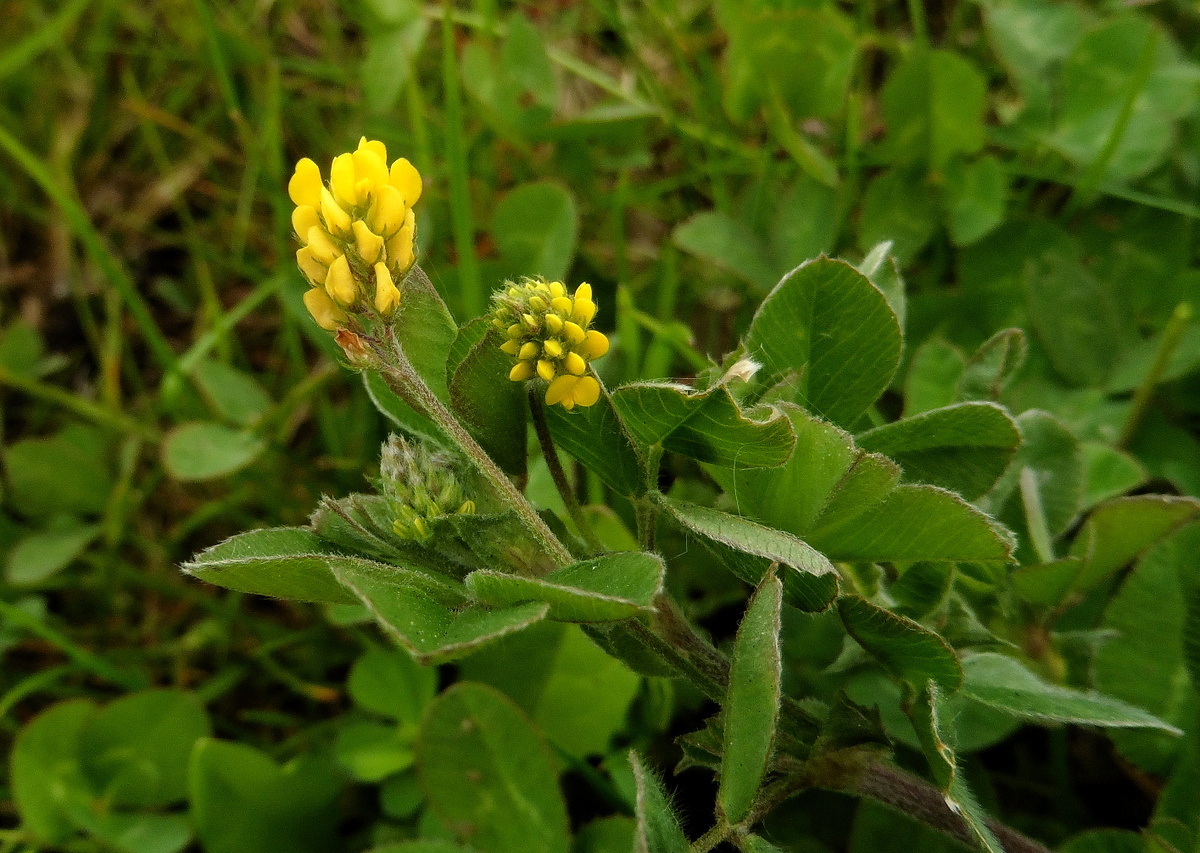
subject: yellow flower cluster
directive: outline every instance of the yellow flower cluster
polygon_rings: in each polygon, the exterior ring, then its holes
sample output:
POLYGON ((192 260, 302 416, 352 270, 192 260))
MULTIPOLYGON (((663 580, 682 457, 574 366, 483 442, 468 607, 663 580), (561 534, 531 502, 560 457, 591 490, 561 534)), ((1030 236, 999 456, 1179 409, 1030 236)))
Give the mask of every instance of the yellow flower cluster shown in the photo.
POLYGON ((324 182, 318 165, 308 157, 298 161, 287 192, 297 206, 292 216, 293 228, 304 245, 296 254, 298 266, 313 286, 304 296, 306 306, 318 324, 329 331, 344 327, 349 323, 348 310, 355 313, 372 312, 386 321, 401 303, 397 284, 414 264, 415 217, 412 208, 422 193, 422 180, 416 168, 405 158, 396 159, 388 168, 385 144, 363 137, 355 151, 338 155, 332 162, 328 186, 324 182))
POLYGON ((589 283, 582 283, 571 296, 563 283, 532 279, 525 279, 496 292, 493 297, 493 324, 506 338, 500 349, 518 359, 508 378, 517 382, 539 377, 548 383, 545 400, 548 405, 560 404, 567 409, 592 405, 599 399, 600 385, 596 378, 589 374, 589 363, 607 352, 610 344, 604 334, 588 328, 596 312, 589 283))

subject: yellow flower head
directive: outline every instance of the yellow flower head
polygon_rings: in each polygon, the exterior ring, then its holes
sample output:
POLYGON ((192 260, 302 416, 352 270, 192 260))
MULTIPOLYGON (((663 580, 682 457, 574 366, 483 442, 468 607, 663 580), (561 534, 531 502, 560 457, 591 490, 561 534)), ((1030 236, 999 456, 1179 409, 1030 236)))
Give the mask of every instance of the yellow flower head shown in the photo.
POLYGON ((500 349, 518 359, 508 377, 514 381, 523 381, 537 377, 548 382, 546 401, 548 405, 560 404, 567 409, 593 405, 599 398, 600 384, 590 373, 589 362, 604 355, 609 347, 608 339, 600 332, 589 328, 596 311, 589 284, 583 282, 571 296, 563 283, 526 278, 515 284, 510 284, 493 295, 493 324, 506 338, 500 349))
POLYGON ((363 137, 355 151, 334 157, 327 185, 317 164, 307 157, 298 162, 288 187, 289 196, 297 206, 292 216, 293 227, 303 245, 296 254, 297 264, 314 289, 304 296, 306 304, 317 323, 330 331, 346 326, 354 313, 389 320, 400 303, 401 295, 398 286, 415 261, 415 217, 412 209, 422 193, 421 176, 408 160, 401 157, 388 166, 385 144, 363 137))

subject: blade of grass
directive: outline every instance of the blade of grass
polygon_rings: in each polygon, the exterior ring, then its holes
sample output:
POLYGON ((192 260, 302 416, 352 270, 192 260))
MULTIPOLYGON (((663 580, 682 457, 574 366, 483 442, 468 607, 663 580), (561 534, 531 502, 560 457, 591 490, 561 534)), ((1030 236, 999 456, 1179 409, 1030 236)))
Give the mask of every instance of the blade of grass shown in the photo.
POLYGON ((237 125, 241 126, 243 113, 234 85, 229 63, 226 58, 212 12, 206 0, 194 0, 194 5, 200 25, 204 32, 206 45, 216 78, 218 88, 229 112, 230 117, 237 125))
POLYGON ((61 8, 56 15, 39 28, 16 44, 9 47, 0 55, 0 80, 32 62, 39 54, 59 43, 63 33, 90 4, 93 0, 73 0, 61 8))
POLYGON ((458 274, 461 290, 461 303, 468 316, 477 316, 485 310, 486 302, 474 241, 474 230, 468 186, 468 167, 462 99, 458 70, 452 4, 447 0, 443 4, 442 27, 442 72, 444 91, 446 126, 446 161, 448 170, 451 214, 453 235, 458 264, 458 274))
POLYGON ((152 427, 141 423, 127 416, 53 386, 9 372, 0 366, 0 386, 6 386, 22 392, 34 398, 60 406, 89 421, 112 428, 123 433, 141 436, 153 441, 158 440, 158 432, 152 427))
POLYGON ((74 193, 58 184, 37 157, 4 129, 0 127, 0 146, 43 190, 61 210, 75 234, 112 285, 117 289, 159 366, 167 370, 174 366, 176 357, 167 340, 133 281, 117 259, 109 250, 74 193))

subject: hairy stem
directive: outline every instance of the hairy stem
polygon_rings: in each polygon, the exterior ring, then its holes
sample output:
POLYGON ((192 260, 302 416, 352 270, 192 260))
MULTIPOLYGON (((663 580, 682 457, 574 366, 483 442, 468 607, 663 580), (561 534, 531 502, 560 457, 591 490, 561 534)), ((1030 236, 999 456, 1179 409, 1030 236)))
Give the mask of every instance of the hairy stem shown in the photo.
POLYGON ((398 341, 392 336, 390 351, 376 353, 382 363, 380 371, 391 388, 408 403, 432 420, 451 439, 455 442, 478 471, 504 500, 533 535, 547 555, 559 567, 572 564, 575 559, 536 512, 525 497, 418 375, 398 341))
POLYGON ((550 433, 542 402, 538 394, 531 389, 528 396, 533 423, 542 453, 554 483, 567 510, 579 531, 593 551, 598 553, 607 550, 600 541, 578 502, 575 492, 568 480, 550 433))

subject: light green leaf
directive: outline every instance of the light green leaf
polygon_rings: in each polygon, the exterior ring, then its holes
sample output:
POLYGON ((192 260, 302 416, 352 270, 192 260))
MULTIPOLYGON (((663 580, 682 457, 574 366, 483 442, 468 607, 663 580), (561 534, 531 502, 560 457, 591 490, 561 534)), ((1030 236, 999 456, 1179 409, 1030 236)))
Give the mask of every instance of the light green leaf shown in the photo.
POLYGON ((415 725, 437 692, 437 670, 417 665, 410 655, 397 651, 381 649, 371 649, 358 659, 351 668, 347 681, 347 689, 355 704, 364 709, 400 722, 415 725))
POLYGON ((945 188, 946 222, 953 241, 958 245, 970 245, 995 229, 1003 222, 1008 191, 1008 181, 1000 161, 992 155, 985 155, 973 161, 954 159, 948 164, 944 174, 945 188))
POLYGON ((1114 728, 1153 728, 1180 734, 1179 729, 1128 703, 1101 694, 1080 691, 1045 682, 1016 659, 996 653, 982 652, 969 655, 962 662, 964 677, 962 691, 965 696, 1023 718, 1046 722, 1058 722, 1114 728))
POLYGON ((554 442, 599 477, 619 494, 628 497, 645 493, 647 487, 644 463, 627 434, 626 430, 607 396, 602 394, 597 403, 589 407, 578 407, 569 412, 559 406, 551 406, 546 409, 547 420, 554 442))
POLYGON ((179 853, 192 839, 192 829, 187 816, 179 814, 128 813, 116 812, 98 813, 83 802, 75 801, 71 810, 71 815, 76 824, 90 834, 123 853, 179 853))
POLYGON ((339 583, 336 573, 341 572, 353 577, 373 577, 381 584, 403 584, 441 601, 458 604, 466 597, 448 582, 439 580, 425 573, 331 552, 326 544, 305 528, 272 528, 240 534, 202 552, 182 567, 184 571, 208 582, 239 591, 304 601, 339 604, 357 604, 359 599, 339 583))
POLYGON ((414 585, 402 585, 373 568, 363 571, 360 563, 340 562, 331 566, 336 576, 371 612, 374 618, 393 640, 422 664, 439 663, 457 658, 513 632, 518 631, 546 617, 550 606, 539 601, 494 610, 474 605, 456 611, 442 601, 435 600, 428 592, 414 585))
POLYGON ((466 578, 467 590, 481 601, 494 606, 505 606, 528 601, 546 602, 549 606, 549 618, 559 621, 578 622, 605 622, 626 619, 650 608, 655 597, 662 589, 665 566, 657 555, 641 552, 611 554, 558 569, 540 578, 525 577, 487 570, 475 571, 466 578))
POLYGON ((1171 533, 1200 516, 1200 500, 1194 498, 1157 495, 1141 495, 1111 500, 1097 507, 1088 517, 1072 544, 1071 555, 1081 558, 1083 565, 1071 589, 1081 592, 1089 590, 1138 557, 1171 533))
POLYGON ((78 759, 79 738, 83 728, 96 712, 96 706, 90 700, 76 699, 55 704, 27 723, 16 736, 10 756, 11 794, 24 828, 37 839, 52 845, 65 841, 75 833, 75 828, 67 813, 67 800, 74 795, 93 796, 78 759))
POLYGON ((93 784, 114 806, 161 808, 183 799, 187 791, 187 764, 194 745, 210 734, 209 719, 198 698, 183 691, 160 689, 126 695, 104 707, 85 724, 80 737, 80 754, 84 771, 93 784))
POLYGON ((855 595, 839 598, 838 611, 849 634, 891 674, 920 690, 928 680, 949 692, 956 692, 963 678, 962 668, 953 650, 940 636, 914 621, 891 612, 855 595))
POLYGON ((1028 354, 1028 345, 1024 332, 1016 328, 1009 328, 996 333, 981 345, 966 362, 961 374, 954 384, 955 401, 978 400, 998 401, 1005 388, 1024 365, 1028 354))
POLYGON ((912 354, 904 387, 904 417, 908 418, 919 413, 945 407, 956 402, 955 389, 963 378, 966 360, 960 349, 934 336, 926 341, 912 354))
POLYGON ((781 694, 781 662, 779 637, 783 586, 771 572, 765 577, 750 601, 738 629, 732 655, 729 685, 723 704, 724 737, 718 796, 719 807, 729 822, 738 823, 746 817, 759 790, 772 750, 781 694))
POLYGON ((374 407, 405 434, 414 435, 444 445, 449 443, 440 430, 431 420, 418 413, 394 392, 378 372, 363 371, 362 376, 363 385, 374 407))
POLYGON ((273 405, 271 398, 253 376, 216 359, 204 358, 197 363, 191 374, 197 389, 210 405, 214 413, 232 424, 244 427, 249 426, 262 417, 273 405))
POLYGON ((637 439, 647 445, 661 445, 666 449, 711 464, 729 467, 774 467, 786 461, 791 452, 793 439, 790 425, 777 409, 765 408, 743 412, 723 386, 694 394, 684 387, 666 384, 639 383, 621 387, 612 394, 613 402, 623 421, 637 439))
POLYGON ((856 441, 861 448, 887 455, 900 464, 906 482, 925 482, 959 492, 969 499, 977 498, 991 488, 1007 467, 1021 441, 1017 425, 1002 407, 989 403, 961 403, 930 411, 858 434, 856 441))
POLYGON ((37 531, 23 537, 14 544, 5 561, 5 579, 14 586, 26 586, 37 585, 48 579, 73 562, 101 532, 98 525, 83 525, 68 519, 45 530, 37 531))
POLYGON ((896 317, 902 333, 905 325, 907 306, 906 286, 900 270, 900 261, 892 251, 894 243, 890 240, 879 243, 870 250, 856 268, 872 282, 883 294, 896 317))
POLYGON ((822 259, 807 263, 786 276, 760 305, 745 339, 748 354, 764 363, 761 381, 768 385, 787 379, 789 398, 818 414, 844 426, 850 426, 886 388, 898 364, 901 346, 901 328, 883 293, 853 267, 841 261, 822 259))
POLYGON ((345 723, 339 727, 335 741, 335 753, 340 764, 344 767, 359 781, 377 783, 396 773, 407 769, 414 764, 412 736, 394 725, 387 725, 374 722, 360 721, 345 723))
POLYGON ((615 658, 605 653, 576 626, 546 621, 508 637, 470 656, 458 664, 462 679, 487 683, 502 691, 531 715, 553 746, 579 758, 608 754, 613 737, 626 728, 628 711, 643 681, 615 658))
MULTIPOLYGON (((513 359, 499 349, 500 341, 492 333, 485 333, 455 366, 449 382, 449 388, 454 410, 490 457, 507 473, 519 478, 525 476, 527 463, 526 426, 529 408, 523 383, 511 382, 507 376, 513 365, 513 359)), ((485 330, 491 327, 487 318, 479 318, 470 325, 482 325, 485 330)))
POLYGON ((634 849, 635 853, 688 853, 689 843, 680 826, 661 783, 650 769, 646 767, 636 752, 630 752, 629 759, 634 775, 637 789, 636 804, 637 829, 634 849))
POLYGON ((374 114, 386 114, 394 108, 411 74, 414 60, 421 50, 429 30, 429 21, 419 14, 419 8, 412 4, 417 16, 404 15, 389 27, 368 33, 366 41, 366 52, 361 70, 363 99, 367 110, 374 114))
POLYGON ((566 853, 569 847, 567 816, 545 741, 526 715, 500 692, 481 684, 461 682, 441 694, 431 706, 422 723, 418 744, 418 773, 431 805, 443 822, 486 853, 566 853))
POLYGON ((929 180, 923 167, 911 166, 893 166, 872 178, 863 193, 858 223, 858 246, 865 250, 884 241, 892 241, 894 253, 902 264, 910 262, 930 240, 938 227, 939 215, 929 180))
POLYGON ((229 475, 249 464, 266 449, 266 442, 254 435, 211 422, 191 422, 176 427, 168 433, 162 446, 162 462, 169 474, 178 480, 189 481, 211 479, 229 475))
POLYGON ((671 238, 676 246, 721 270, 731 274, 753 286, 761 292, 767 292, 780 278, 775 266, 768 258, 766 246, 759 236, 745 224, 721 212, 707 211, 696 214, 675 228, 671 238))
POLYGON ((882 91, 882 108, 888 131, 886 144, 893 160, 906 162, 920 157, 933 170, 942 170, 954 155, 975 153, 984 145, 984 112, 986 108, 987 82, 977 68, 960 53, 940 49, 930 50, 913 50, 909 57, 889 78, 882 91))
POLYGON ((281 767, 259 750, 240 744, 207 739, 196 744, 190 763, 190 814, 205 853, 277 853, 281 850, 302 850, 313 853, 327 853, 336 847, 337 800, 343 787, 342 777, 326 759, 303 756, 281 767))
POLYGON ((609 817, 596 819, 583 826, 575 836, 572 849, 573 853, 629 853, 633 848, 636 831, 636 821, 627 817, 617 815, 609 817))
POLYGON ((497 203, 493 216, 492 233, 505 264, 520 273, 533 276, 541 275, 550 280, 561 280, 566 276, 574 256, 579 226, 579 215, 574 201, 569 192, 557 183, 536 182, 521 185, 508 193, 497 203))
POLYGON ((5 449, 3 454, 8 490, 6 501, 24 515, 32 518, 50 516, 57 513, 96 514, 103 511, 114 484, 101 433, 86 427, 69 427, 51 437, 16 441, 5 449))

